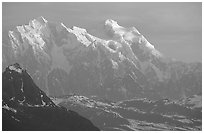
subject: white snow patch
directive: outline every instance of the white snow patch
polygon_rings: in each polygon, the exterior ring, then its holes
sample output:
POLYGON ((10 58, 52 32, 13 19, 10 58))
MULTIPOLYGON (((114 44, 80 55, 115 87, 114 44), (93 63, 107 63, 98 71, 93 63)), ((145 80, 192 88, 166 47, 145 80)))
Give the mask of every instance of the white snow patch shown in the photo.
POLYGON ((19 73, 22 73, 22 69, 21 68, 17 68, 12 65, 8 67, 10 68, 8 69, 13 70, 19 73))
POLYGON ((14 101, 15 97, 12 97, 12 99, 11 97, 9 101, 14 101))
POLYGON ((11 116, 12 118, 19 122, 21 121, 17 119, 13 116, 11 116))
POLYGON ((23 87, 24 84, 21 78, 22 83, 21 86, 21 92, 24 92, 23 87))
POLYGON ((48 22, 42 15, 41 17, 46 24, 48 22))
POLYGON ((11 45, 15 53, 16 53, 18 46, 20 45, 18 40, 15 36, 13 31, 9 31, 9 34, 8 35, 10 39, 11 45))
MULTIPOLYGON (((9 80, 13 80, 13 77, 10 77, 9 80)), ((10 71, 9 73, 11 73, 10 71)))
POLYGON ((42 100, 42 106, 45 106, 46 104, 47 103, 42 100))
POLYGON ((73 33, 77 38, 77 40, 86 46, 88 46, 93 42, 91 42, 87 39, 85 35, 87 34, 87 33, 86 29, 81 28, 77 27, 74 26, 72 31, 70 32, 73 33))
POLYGON ((119 67, 117 62, 111 59, 112 65, 113 70, 114 69, 118 69, 118 67, 119 67))
POLYGON ((62 22, 61 24, 68 32, 72 32, 72 30, 71 29, 66 27, 62 22))
POLYGON ((17 110, 16 110, 12 108, 8 107, 7 103, 6 105, 3 105, 2 108, 9 110, 15 113, 17 113, 17 110))
POLYGON ((111 26, 113 29, 119 28, 123 28, 120 26, 119 26, 117 22, 111 19, 107 19, 105 22, 105 25, 111 26))

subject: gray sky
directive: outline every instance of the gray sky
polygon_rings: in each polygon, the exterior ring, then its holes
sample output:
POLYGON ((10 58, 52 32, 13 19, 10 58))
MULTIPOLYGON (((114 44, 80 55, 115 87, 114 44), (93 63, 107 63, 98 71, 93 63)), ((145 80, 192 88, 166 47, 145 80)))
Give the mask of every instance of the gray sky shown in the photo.
POLYGON ((44 16, 48 21, 63 22, 68 28, 74 25, 87 29, 90 33, 94 34, 99 27, 103 25, 105 20, 110 18, 118 21, 119 25, 126 27, 135 26, 147 39, 151 43, 162 53, 166 56, 187 62, 202 61, 202 3, 138 3, 134 3, 3 3, 2 17, 2 22, 3 30, 14 27, 12 26, 18 25, 27 24, 30 19, 36 18, 40 16, 44 16))

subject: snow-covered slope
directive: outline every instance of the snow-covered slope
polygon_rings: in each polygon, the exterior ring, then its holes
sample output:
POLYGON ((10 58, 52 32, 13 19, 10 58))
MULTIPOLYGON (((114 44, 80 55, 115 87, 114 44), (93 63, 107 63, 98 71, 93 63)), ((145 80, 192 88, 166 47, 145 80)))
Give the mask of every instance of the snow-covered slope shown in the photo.
POLYGON ((116 21, 109 19, 105 21, 105 25, 107 29, 108 32, 111 32, 115 39, 121 43, 124 43, 128 45, 139 45, 140 48, 144 50, 145 53, 151 54, 158 57, 162 56, 160 52, 154 48, 154 46, 147 41, 145 37, 141 34, 140 33, 135 27, 129 28, 125 28, 119 25, 118 24, 116 21))
POLYGON ((200 81, 201 63, 196 63, 193 65, 177 62, 167 61, 165 56, 160 53, 135 27, 127 28, 120 26, 116 21, 109 19, 105 21, 103 31, 100 31, 108 35, 109 39, 100 38, 93 35, 89 34, 88 30, 75 26, 71 28, 65 26, 67 24, 48 22, 43 16, 30 21, 28 25, 17 26, 16 28, 8 32, 8 38, 4 38, 3 45, 3 66, 5 66, 18 62, 29 71, 35 82, 41 88, 43 88, 47 95, 63 95, 71 93, 77 93, 88 96, 93 95, 97 95, 115 100, 120 100, 134 97, 163 98, 161 97, 179 98, 183 96, 188 96, 199 93, 201 89, 201 79, 200 81), (175 95, 175 91, 179 93, 175 95), (193 89, 188 89, 192 87, 193 89))

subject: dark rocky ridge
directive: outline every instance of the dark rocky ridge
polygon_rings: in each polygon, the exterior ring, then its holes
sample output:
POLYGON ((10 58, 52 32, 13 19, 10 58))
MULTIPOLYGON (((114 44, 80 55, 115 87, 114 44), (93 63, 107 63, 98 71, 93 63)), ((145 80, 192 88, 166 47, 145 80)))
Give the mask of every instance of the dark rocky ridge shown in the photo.
POLYGON ((75 130, 79 131, 88 130, 88 131, 93 130, 97 131, 99 129, 93 125, 90 121, 73 111, 65 109, 64 107, 60 107, 54 104, 50 98, 42 91, 36 86, 29 74, 16 63, 16 64, 8 66, 2 75, 2 115, 2 127, 3 131, 19 131, 23 130, 28 131, 43 131, 41 130, 50 131, 54 131, 52 130, 60 131, 75 130))

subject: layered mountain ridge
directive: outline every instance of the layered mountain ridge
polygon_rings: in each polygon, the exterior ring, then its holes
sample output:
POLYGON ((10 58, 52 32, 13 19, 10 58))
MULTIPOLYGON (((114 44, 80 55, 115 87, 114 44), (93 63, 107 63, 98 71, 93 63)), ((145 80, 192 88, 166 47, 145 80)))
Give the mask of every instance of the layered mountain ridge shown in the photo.
POLYGON ((62 23, 55 23, 47 21, 45 18, 41 17, 30 21, 28 25, 17 26, 13 31, 9 31, 8 38, 3 38, 3 67, 13 63, 18 62, 29 71, 35 82, 41 89, 42 87, 48 96, 58 96, 73 93, 89 96, 95 95, 101 97, 115 101, 119 100, 130 99, 134 97, 140 98, 159 99, 163 98, 178 99, 200 93, 202 86, 201 63, 192 63, 188 64, 182 62, 169 60, 152 45, 145 38, 135 27, 125 28, 119 25, 116 21, 109 19, 105 21, 104 28, 105 33, 112 38, 108 40, 96 37, 88 33, 86 29, 81 28, 74 26, 72 28, 68 28, 62 23))
POLYGON ((145 131, 150 130, 201 130, 202 120, 202 106, 197 102, 201 100, 196 101, 195 98, 199 99, 199 96, 190 97, 186 99, 182 99, 182 101, 172 101, 167 99, 163 99, 155 101, 153 101, 146 99, 134 99, 117 102, 113 102, 95 97, 88 98, 88 97, 77 95, 66 95, 68 96, 55 97, 51 98, 56 105, 62 106, 68 109, 72 109, 88 119, 89 119, 98 127, 102 130, 106 130, 110 131, 115 130, 123 131, 124 130, 126 131, 141 130, 145 131), (190 100, 190 104, 187 102, 182 102, 190 100))

